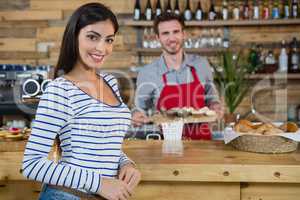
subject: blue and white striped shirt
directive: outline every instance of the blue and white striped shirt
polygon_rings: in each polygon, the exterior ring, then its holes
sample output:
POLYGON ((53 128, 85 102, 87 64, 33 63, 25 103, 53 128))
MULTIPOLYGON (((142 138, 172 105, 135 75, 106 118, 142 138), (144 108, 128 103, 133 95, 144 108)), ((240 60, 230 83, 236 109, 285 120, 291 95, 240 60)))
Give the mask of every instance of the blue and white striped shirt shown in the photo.
POLYGON ((122 103, 116 79, 112 75, 106 74, 100 74, 119 99, 120 104, 116 106, 106 104, 92 97, 71 82, 62 77, 60 77, 49 83, 45 92, 41 98, 38 107, 35 120, 33 124, 32 131, 24 153, 23 166, 23 173, 27 178, 53 185, 57 185, 71 188, 83 191, 89 193, 96 193, 101 186, 101 177, 112 178, 116 178, 120 166, 131 161, 121 150, 122 142, 131 120, 131 114, 126 104, 122 103), (47 158, 56 137, 59 137, 62 156, 58 163, 53 162, 47 158))

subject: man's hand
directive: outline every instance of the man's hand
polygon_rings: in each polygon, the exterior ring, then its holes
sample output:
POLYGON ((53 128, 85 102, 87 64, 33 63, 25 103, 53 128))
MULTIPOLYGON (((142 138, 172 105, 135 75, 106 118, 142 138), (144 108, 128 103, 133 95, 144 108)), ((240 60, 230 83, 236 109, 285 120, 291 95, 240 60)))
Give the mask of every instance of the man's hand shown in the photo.
POLYGON ((141 173, 132 165, 134 164, 128 163, 121 167, 120 171, 119 172, 118 178, 123 181, 127 184, 129 188, 131 193, 132 193, 133 189, 137 186, 141 179, 141 173))
POLYGON ((217 113, 217 117, 218 119, 222 119, 224 115, 224 107, 221 103, 217 102, 214 102, 210 104, 209 107, 210 109, 215 111, 217 113))
POLYGON ((146 123, 149 123, 150 121, 150 120, 144 113, 139 111, 135 111, 132 116, 132 122, 133 126, 141 126, 146 123))

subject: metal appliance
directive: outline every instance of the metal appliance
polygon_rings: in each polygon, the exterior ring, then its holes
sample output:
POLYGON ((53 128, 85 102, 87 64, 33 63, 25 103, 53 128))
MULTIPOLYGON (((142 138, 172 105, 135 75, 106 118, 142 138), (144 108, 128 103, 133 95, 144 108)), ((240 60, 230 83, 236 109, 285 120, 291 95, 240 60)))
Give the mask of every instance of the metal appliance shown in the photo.
POLYGON ((20 113, 34 114, 37 102, 33 103, 27 103, 24 101, 28 98, 39 98, 46 86, 49 81, 50 76, 52 68, 50 65, 44 65, 34 66, 30 65, 10 64, 0 64, 0 111, 1 115, 10 114, 16 114, 20 113))

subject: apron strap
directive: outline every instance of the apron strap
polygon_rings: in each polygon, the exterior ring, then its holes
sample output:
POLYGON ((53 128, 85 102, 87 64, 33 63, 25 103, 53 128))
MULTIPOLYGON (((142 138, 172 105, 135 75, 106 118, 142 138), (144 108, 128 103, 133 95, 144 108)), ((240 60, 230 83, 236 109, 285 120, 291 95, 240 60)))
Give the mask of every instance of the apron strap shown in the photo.
POLYGON ((196 70, 194 66, 190 66, 189 64, 190 69, 191 67, 191 72, 194 80, 195 82, 200 83, 198 76, 196 72, 196 70))
POLYGON ((164 73, 163 76, 162 75, 164 85, 167 85, 167 82, 166 73, 164 73))

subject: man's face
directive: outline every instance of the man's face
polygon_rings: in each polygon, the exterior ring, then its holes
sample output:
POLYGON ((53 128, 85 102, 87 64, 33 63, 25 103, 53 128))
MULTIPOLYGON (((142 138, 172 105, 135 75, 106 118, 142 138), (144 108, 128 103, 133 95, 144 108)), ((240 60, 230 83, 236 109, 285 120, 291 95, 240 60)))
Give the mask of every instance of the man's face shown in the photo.
POLYGON ((180 23, 176 20, 170 20, 172 21, 161 22, 159 23, 158 28, 158 33, 157 38, 160 42, 163 49, 164 50, 169 54, 171 54, 173 55, 178 53, 182 48, 184 43, 185 35, 185 34, 180 23))

